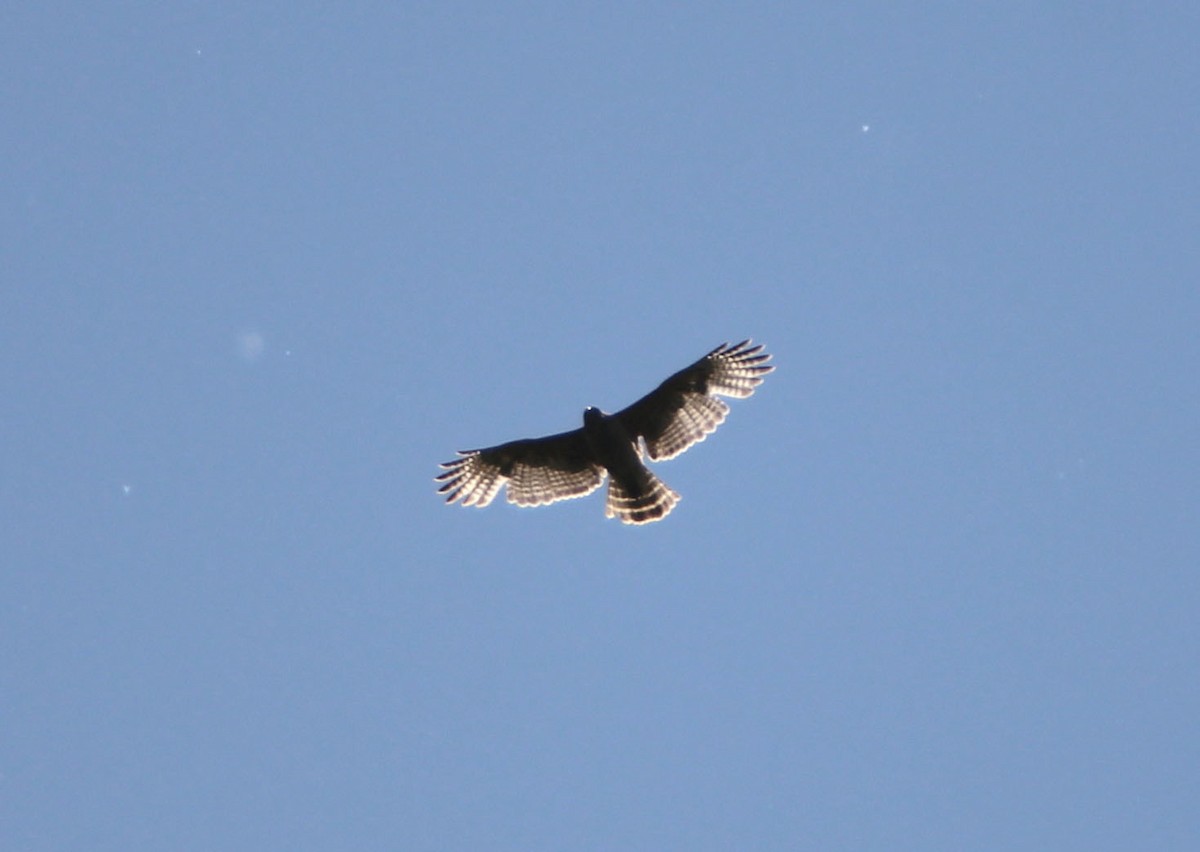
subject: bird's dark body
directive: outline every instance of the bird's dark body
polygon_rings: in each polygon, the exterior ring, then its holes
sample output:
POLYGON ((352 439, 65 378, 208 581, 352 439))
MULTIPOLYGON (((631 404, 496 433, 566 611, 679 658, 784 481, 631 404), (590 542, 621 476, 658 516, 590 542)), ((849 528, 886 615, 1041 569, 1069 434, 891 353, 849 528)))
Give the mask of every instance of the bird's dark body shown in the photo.
POLYGON ((597 408, 585 408, 583 432, 593 458, 606 469, 611 479, 608 515, 617 514, 633 523, 644 523, 664 517, 679 499, 678 495, 663 484, 642 462, 636 441, 618 417, 606 414, 597 408))
POLYGON ((609 472, 610 476, 618 480, 632 481, 637 471, 644 469, 637 451, 635 441, 618 418, 607 414, 595 407, 589 407, 584 411, 583 422, 583 432, 592 457, 609 472))

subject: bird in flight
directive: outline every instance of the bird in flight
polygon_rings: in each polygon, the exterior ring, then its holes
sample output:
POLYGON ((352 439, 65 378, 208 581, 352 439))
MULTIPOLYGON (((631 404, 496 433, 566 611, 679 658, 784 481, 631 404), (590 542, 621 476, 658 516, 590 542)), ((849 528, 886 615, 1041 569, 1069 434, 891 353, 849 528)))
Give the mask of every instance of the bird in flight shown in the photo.
POLYGON ((672 376, 635 403, 611 415, 591 406, 584 410, 582 428, 540 438, 518 440, 485 449, 459 451, 457 459, 440 465, 445 471, 436 477, 447 503, 461 501, 464 506, 486 507, 507 483, 507 500, 519 506, 537 506, 591 494, 603 484, 606 475, 610 477, 605 513, 628 524, 643 524, 663 519, 681 498, 642 463, 644 455, 655 461, 671 459, 707 437, 724 421, 730 408, 719 396, 748 398, 774 367, 765 363, 772 357, 747 340, 735 345, 723 344, 672 376))

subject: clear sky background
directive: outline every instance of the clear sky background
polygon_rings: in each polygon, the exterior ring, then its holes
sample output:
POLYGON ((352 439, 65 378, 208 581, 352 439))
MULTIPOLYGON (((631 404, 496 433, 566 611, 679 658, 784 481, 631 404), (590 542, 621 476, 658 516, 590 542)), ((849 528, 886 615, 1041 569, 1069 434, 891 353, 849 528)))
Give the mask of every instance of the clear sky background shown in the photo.
POLYGON ((1200 11, 1195 3, 676 3, 210 3, 15 3, 0 13, 0 391, 0 846, 7 850, 1200 849, 1200 254, 1200 11), (747 337, 766 343, 778 368, 710 440, 656 470, 684 499, 666 522, 635 529, 604 518, 602 495, 539 509, 445 507, 431 479, 455 450, 575 428, 586 405, 619 409, 719 343, 747 337))

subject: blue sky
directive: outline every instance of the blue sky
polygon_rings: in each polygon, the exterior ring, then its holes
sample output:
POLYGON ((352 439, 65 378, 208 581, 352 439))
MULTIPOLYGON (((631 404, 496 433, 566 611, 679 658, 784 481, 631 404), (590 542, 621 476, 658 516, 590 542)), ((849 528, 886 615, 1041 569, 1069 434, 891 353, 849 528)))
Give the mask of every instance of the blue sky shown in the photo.
POLYGON ((1200 842, 1200 537, 1197 97, 1199 16, 1193 4, 587 4, 371 3, 21 5, 2 14, 0 433, 0 845, 7 849, 1194 849, 1200 842), (586 404, 616 410, 719 343, 750 336, 768 345, 778 368, 710 440, 655 470, 684 499, 666 522, 635 529, 604 519, 601 495, 535 510, 445 507, 431 479, 454 450, 575 428, 586 404))

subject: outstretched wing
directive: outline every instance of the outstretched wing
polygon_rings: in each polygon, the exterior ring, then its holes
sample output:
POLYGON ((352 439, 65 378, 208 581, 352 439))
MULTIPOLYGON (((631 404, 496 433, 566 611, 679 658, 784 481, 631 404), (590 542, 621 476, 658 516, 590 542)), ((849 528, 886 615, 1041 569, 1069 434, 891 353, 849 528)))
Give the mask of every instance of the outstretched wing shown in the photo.
POLYGON ((507 482, 507 501, 522 506, 537 506, 590 494, 602 485, 606 471, 592 460, 582 428, 572 431, 540 438, 520 440, 485 449, 459 451, 459 458, 440 466, 446 470, 435 479, 443 483, 437 491, 446 495, 447 504, 461 499, 463 506, 487 506, 507 482))
POLYGON ((762 345, 752 346, 749 339, 735 345, 723 344, 693 364, 671 376, 652 392, 616 414, 631 435, 642 437, 651 460, 671 459, 711 434, 724 420, 730 409, 718 396, 748 397, 774 367, 764 363, 772 357, 762 351, 762 345))

